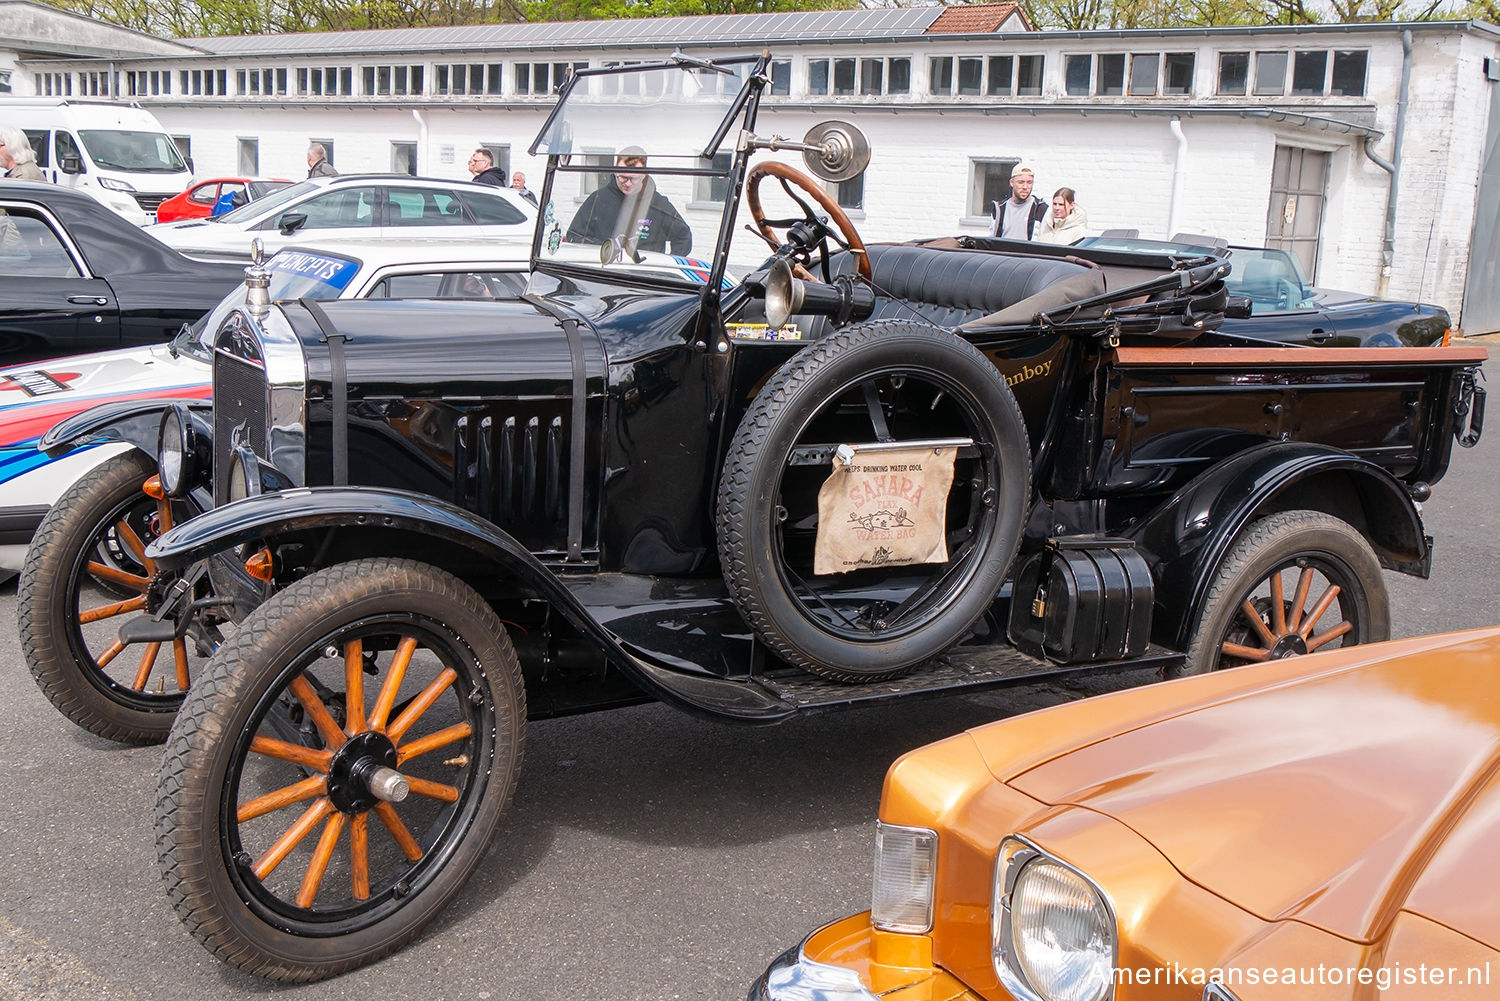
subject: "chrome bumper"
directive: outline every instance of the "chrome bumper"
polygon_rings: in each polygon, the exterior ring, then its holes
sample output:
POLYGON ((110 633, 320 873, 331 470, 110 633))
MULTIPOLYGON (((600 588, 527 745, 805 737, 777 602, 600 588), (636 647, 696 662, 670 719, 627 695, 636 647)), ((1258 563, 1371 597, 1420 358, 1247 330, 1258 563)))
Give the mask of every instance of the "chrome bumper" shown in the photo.
POLYGON ((812 961, 803 955, 806 938, 803 943, 786 951, 774 961, 752 986, 747 1001, 879 1001, 878 997, 866 989, 853 971, 812 961))

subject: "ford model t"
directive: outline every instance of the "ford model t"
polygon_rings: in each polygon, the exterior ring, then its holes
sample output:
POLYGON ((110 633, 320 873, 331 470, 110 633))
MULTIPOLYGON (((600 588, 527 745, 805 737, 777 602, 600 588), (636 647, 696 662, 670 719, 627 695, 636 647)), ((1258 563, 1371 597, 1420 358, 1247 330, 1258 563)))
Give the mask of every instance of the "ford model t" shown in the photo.
POLYGON ((254 288, 214 337, 213 404, 121 405, 53 429, 48 449, 111 434, 142 447, 80 482, 42 526, 21 584, 20 623, 31 668, 55 704, 84 727, 121 740, 167 740, 155 817, 161 869, 180 917, 218 957, 261 975, 294 981, 332 975, 399 948, 452 897, 480 860, 516 786, 527 720, 656 699, 714 717, 757 723, 869 700, 1001 684, 1061 671, 1157 666, 1169 677, 1387 637, 1386 568, 1425 576, 1431 559, 1417 504, 1445 471, 1454 441, 1479 434, 1476 349, 1340 349, 1254 346, 1213 332, 1226 306, 1221 260, 1016 249, 965 237, 867 246, 823 185, 766 152, 793 149, 827 182, 857 175, 868 153, 858 130, 834 122, 793 143, 755 129, 768 63, 755 57, 587 70, 570 79, 533 149, 550 156, 527 294, 512 301, 271 302, 254 288), (660 197, 723 201, 700 261, 650 249, 670 222, 660 197), (575 218, 624 148, 641 145, 606 232, 581 239, 575 218), (734 224, 742 191, 762 246, 752 258, 734 224))

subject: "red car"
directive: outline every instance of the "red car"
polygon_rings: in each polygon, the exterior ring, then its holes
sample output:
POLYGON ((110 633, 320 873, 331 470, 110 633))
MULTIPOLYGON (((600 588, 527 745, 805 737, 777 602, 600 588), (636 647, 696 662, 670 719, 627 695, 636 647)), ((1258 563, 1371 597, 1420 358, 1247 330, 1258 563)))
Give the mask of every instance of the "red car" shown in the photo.
POLYGON ((199 181, 177 195, 163 201, 158 207, 156 221, 161 222, 210 217, 215 214, 214 207, 224 195, 243 195, 243 199, 235 198, 236 206, 293 183, 284 179, 223 177, 199 181))

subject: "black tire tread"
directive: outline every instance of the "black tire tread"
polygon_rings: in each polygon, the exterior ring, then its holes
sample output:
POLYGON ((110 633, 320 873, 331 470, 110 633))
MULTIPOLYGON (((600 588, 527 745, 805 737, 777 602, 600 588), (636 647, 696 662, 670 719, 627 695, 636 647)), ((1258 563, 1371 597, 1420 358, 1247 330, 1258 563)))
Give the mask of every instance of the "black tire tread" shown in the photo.
POLYGON ((1167 669, 1164 676, 1172 678, 1205 673, 1203 666, 1209 649, 1222 643, 1222 636, 1210 638, 1209 631, 1202 628, 1226 602, 1235 601, 1244 584, 1244 574, 1268 551, 1285 544, 1287 538, 1304 533, 1329 533, 1329 538, 1349 547, 1347 552, 1337 554, 1364 583, 1365 595, 1370 605, 1372 634, 1369 643, 1389 638, 1389 599, 1378 560, 1367 542, 1348 522, 1327 513, 1311 510, 1289 510, 1266 516, 1252 523, 1236 540, 1225 558, 1205 599, 1199 625, 1189 641, 1186 660, 1182 666, 1167 669))
POLYGON ((80 533, 92 534, 97 525, 85 524, 101 506, 100 500, 110 498, 132 486, 137 490, 156 470, 156 464, 140 450, 132 450, 107 460, 81 477, 55 502, 41 523, 29 547, 17 587, 17 616, 22 654, 38 686, 60 713, 78 726, 102 738, 124 744, 147 745, 164 741, 172 716, 164 713, 150 726, 128 724, 99 705, 105 697, 95 691, 88 681, 77 676, 77 666, 62 624, 53 621, 59 589, 65 591, 80 533))
MULTIPOLYGON (((969 354, 985 365, 993 364, 976 348, 963 339, 923 321, 884 318, 824 336, 795 356, 795 363, 786 364, 768 380, 741 421, 729 447, 726 468, 721 478, 716 509, 716 532, 718 551, 725 577, 745 620, 780 659, 819 676, 846 683, 863 683, 890 680, 910 671, 910 665, 883 672, 852 672, 808 658, 800 649, 780 638, 757 587, 753 584, 749 541, 737 526, 747 525, 751 516, 744 499, 749 496, 760 445, 770 432, 773 419, 783 412, 800 387, 858 340, 899 331, 906 335, 930 338, 969 354)), ((1013 396, 1006 394, 1010 412, 1001 417, 1024 429, 1024 418, 1013 396)), ((1006 474, 1027 477, 1023 496, 1029 496, 1029 466, 1006 474)))

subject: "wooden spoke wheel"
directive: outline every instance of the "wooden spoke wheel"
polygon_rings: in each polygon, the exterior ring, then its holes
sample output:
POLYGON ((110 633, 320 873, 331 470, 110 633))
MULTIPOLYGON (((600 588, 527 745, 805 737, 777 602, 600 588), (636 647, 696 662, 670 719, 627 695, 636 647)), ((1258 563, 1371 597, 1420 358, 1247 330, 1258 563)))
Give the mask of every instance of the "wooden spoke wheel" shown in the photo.
POLYGON ((823 676, 846 682, 893 677, 955 644, 989 607, 1015 554, 1029 497, 1030 450, 1021 414, 1003 378, 983 354, 956 335, 922 323, 888 320, 859 325, 822 339, 800 352, 767 382, 736 431, 718 497, 717 540, 727 587, 746 620, 781 659, 823 676), (831 473, 834 450, 841 444, 922 442, 957 438, 971 443, 953 451, 954 479, 946 497, 919 498, 898 474, 880 485, 890 494, 866 507, 867 521, 821 526, 819 492, 831 473), (931 512, 944 539, 945 558, 931 562, 882 563, 882 547, 865 563, 818 573, 815 556, 820 530, 843 539, 901 538, 922 504, 931 512))
MULTIPOLYGON (((188 686, 220 638, 216 630, 200 622, 182 636, 164 642, 126 645, 119 640, 120 627, 134 617, 155 614, 184 587, 177 573, 159 570, 145 554, 146 546, 176 520, 194 514, 188 503, 150 497, 142 488, 155 472, 155 463, 142 452, 133 451, 111 458, 82 477, 50 510, 32 541, 18 586, 18 618, 23 652, 34 678, 56 707, 74 723, 102 737, 133 744, 163 741, 188 686)), ((207 582, 192 585, 189 599, 206 594, 207 582)))
POLYGON ((1235 544, 1216 576, 1189 648, 1186 667, 1169 674, 1195 674, 1389 638, 1388 598, 1378 561, 1367 542, 1347 523, 1321 512, 1289 510, 1254 522, 1235 544))
POLYGON ((189 696, 164 753, 156 818, 160 865, 170 895, 185 924, 220 958, 255 974, 288 981, 317 980, 375 960, 406 942, 452 898, 484 855, 495 827, 512 796, 520 764, 525 712, 519 665, 500 620, 468 586, 440 570, 408 561, 364 560, 319 571, 267 601, 227 640, 189 696))

